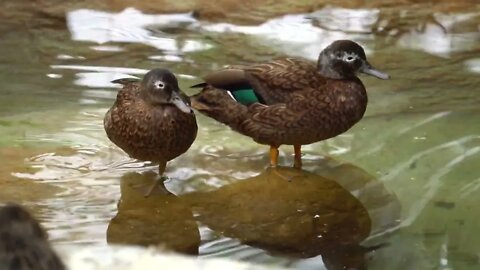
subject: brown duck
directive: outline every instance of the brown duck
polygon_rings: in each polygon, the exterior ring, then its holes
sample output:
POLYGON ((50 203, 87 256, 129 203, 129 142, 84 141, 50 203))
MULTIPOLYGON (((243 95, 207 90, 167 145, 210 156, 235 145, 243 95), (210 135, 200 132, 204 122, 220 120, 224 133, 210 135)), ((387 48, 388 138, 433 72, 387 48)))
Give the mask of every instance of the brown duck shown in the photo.
POLYGON ((357 76, 358 71, 383 79, 388 79, 389 76, 373 68, 368 62, 363 48, 355 42, 348 40, 338 40, 329 45, 320 53, 316 64, 302 58, 283 58, 264 63, 260 63, 247 66, 233 66, 207 75, 202 83, 192 86, 204 88, 201 92, 191 97, 192 107, 204 114, 230 127, 237 132, 250 137, 258 143, 270 145, 270 166, 275 167, 278 162, 278 146, 285 144, 294 146, 295 157, 294 168, 301 168, 301 146, 334 137, 348 130, 363 117, 367 104, 367 94, 364 86, 357 76))
POLYGON ((21 206, 14 204, 9 204, 0 208, 0 269, 5 270, 61 270, 66 269, 64 265, 51 247, 48 241, 48 235, 36 220, 25 210, 21 206))
POLYGON ((194 141, 197 133, 197 126, 195 116, 189 105, 188 98, 180 90, 175 75, 165 69, 153 69, 147 73, 141 81, 137 79, 120 79, 112 82, 122 84, 123 88, 119 91, 115 102, 105 116, 104 121, 104 127, 109 139, 133 158, 144 161, 151 161, 159 165, 159 178, 152 186, 145 196, 149 196, 157 184, 167 179, 163 176, 167 162, 186 152, 194 141))

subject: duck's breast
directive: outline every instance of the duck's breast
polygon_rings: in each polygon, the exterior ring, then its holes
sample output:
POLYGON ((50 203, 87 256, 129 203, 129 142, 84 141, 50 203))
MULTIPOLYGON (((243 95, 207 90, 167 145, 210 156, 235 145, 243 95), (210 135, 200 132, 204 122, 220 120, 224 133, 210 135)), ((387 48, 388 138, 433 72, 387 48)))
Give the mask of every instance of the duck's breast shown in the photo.
POLYGON ((165 159, 170 160, 182 154, 188 150, 194 141, 196 137, 198 129, 194 113, 184 113, 176 107, 172 105, 167 105, 156 109, 151 121, 151 125, 156 132, 156 134, 153 145, 160 151, 165 153, 165 159))
POLYGON ((368 100, 366 91, 361 81, 355 78, 350 80, 328 80, 324 88, 312 90, 308 95, 309 104, 305 106, 305 113, 299 121, 305 123, 306 129, 305 136, 311 141, 317 141, 327 139, 338 135, 347 131, 361 119, 365 113, 368 100))
POLYGON ((107 114, 104 121, 107 134, 111 141, 121 148, 133 158, 141 160, 158 161, 167 161, 172 159, 185 152, 193 142, 196 136, 197 130, 196 120, 194 114, 188 114, 184 113, 174 106, 166 105, 153 106, 145 103, 140 99, 125 105, 113 106, 107 114))

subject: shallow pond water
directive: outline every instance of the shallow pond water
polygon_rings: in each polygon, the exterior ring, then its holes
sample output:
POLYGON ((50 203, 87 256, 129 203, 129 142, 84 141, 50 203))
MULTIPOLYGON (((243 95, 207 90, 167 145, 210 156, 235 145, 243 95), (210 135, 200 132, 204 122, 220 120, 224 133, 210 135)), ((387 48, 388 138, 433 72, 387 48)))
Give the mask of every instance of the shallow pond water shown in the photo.
MULTIPOLYGON (((166 14, 147 14, 133 8, 117 12, 75 8, 58 17, 38 13, 39 19, 35 20, 18 11, 21 23, 1 32, 0 135, 0 202, 15 201, 28 206, 48 229, 52 241, 60 248, 88 244, 126 243, 144 245, 160 243, 170 249, 205 257, 222 257, 308 269, 477 269, 480 265, 480 219, 475 215, 479 211, 480 181, 480 108, 480 6, 474 4, 461 9, 437 10, 427 5, 353 9, 325 6, 312 13, 279 16, 255 25, 240 25, 199 20, 190 13, 166 14), (189 151, 169 164, 167 188, 172 194, 157 194, 145 200, 141 195, 156 168, 130 159, 107 139, 102 126, 103 116, 115 98, 117 88, 109 81, 126 76, 140 76, 153 67, 166 67, 178 74, 181 88, 190 95, 196 92, 187 86, 199 81, 198 77, 227 64, 267 60, 280 55, 302 56, 314 60, 321 49, 334 39, 354 39, 365 47, 371 63, 392 76, 387 82, 361 76, 370 97, 365 118, 348 132, 332 139, 304 147, 304 172, 283 168, 285 174, 292 174, 289 182, 266 169, 268 149, 197 113, 200 133, 189 151)), ((293 149, 282 147, 280 163, 285 166, 291 166, 293 149)), ((14 11, 25 7, 9 6, 14 11)))

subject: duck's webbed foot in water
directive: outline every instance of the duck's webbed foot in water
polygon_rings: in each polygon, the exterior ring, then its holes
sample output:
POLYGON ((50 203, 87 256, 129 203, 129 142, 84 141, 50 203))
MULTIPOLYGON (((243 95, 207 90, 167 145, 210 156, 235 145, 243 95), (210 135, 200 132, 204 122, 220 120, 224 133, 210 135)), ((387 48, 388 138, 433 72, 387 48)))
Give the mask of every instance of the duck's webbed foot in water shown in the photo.
POLYGON ((301 145, 294 145, 295 153, 295 157, 294 168, 301 171, 294 170, 296 171, 289 170, 284 167, 278 167, 278 161, 279 153, 278 146, 270 145, 270 169, 273 174, 278 177, 287 181, 292 181, 294 178, 302 176, 301 170, 302 166, 301 155, 301 145))
POLYGON ((149 197, 156 188, 157 188, 164 194, 170 194, 170 193, 166 188, 164 184, 164 182, 169 178, 165 176, 164 175, 164 174, 167 162, 158 162, 159 166, 158 175, 148 190, 144 197, 149 197))
POLYGON ((147 191, 144 196, 146 198, 150 196, 157 187, 158 189, 158 190, 164 194, 170 194, 170 193, 166 188, 164 184, 165 181, 168 180, 168 177, 162 175, 157 177, 147 191))

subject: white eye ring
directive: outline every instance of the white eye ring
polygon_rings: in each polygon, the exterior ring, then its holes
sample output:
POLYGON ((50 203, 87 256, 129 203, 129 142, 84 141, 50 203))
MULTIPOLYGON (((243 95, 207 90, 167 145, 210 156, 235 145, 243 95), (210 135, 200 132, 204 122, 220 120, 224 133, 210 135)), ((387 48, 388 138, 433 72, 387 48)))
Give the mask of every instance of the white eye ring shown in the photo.
POLYGON ((165 86, 164 82, 160 81, 158 81, 154 83, 155 88, 160 89, 164 89, 165 87, 165 86))
POLYGON ((344 61, 349 62, 351 62, 355 60, 357 58, 353 55, 345 55, 344 57, 344 61))

